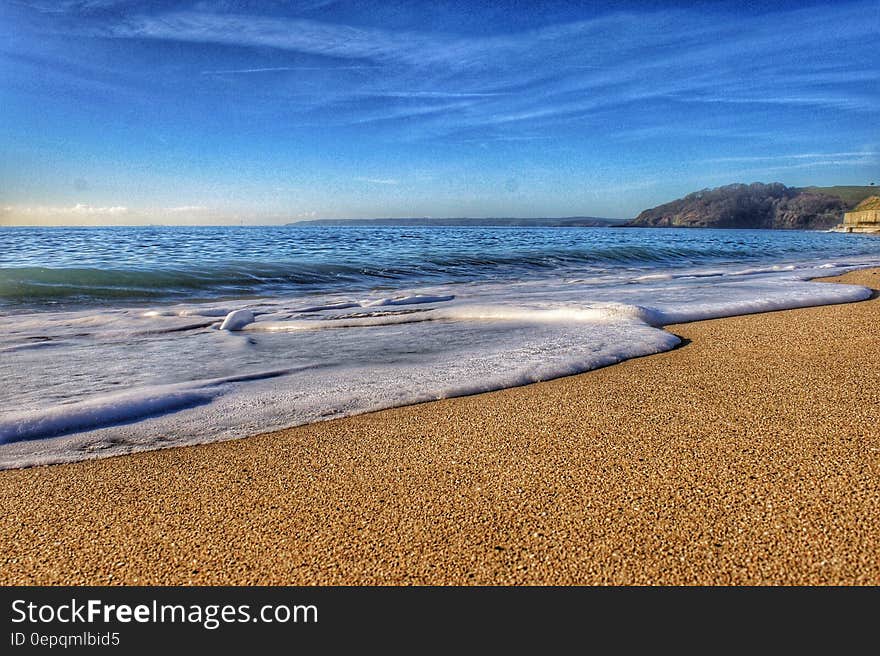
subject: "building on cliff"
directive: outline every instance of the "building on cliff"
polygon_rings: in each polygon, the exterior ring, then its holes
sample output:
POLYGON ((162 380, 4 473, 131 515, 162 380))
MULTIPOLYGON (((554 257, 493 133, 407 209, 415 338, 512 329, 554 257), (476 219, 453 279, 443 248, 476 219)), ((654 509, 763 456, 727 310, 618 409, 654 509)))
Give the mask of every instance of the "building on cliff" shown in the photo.
POLYGON ((865 199, 851 211, 844 213, 844 222, 833 229, 836 232, 876 233, 880 234, 880 196, 875 195, 865 199))

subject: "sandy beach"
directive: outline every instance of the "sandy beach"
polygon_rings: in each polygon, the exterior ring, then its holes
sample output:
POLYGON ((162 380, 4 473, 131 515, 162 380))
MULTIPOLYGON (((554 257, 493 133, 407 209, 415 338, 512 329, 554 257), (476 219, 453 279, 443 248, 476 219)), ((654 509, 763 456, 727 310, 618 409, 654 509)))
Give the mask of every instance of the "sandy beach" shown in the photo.
MULTIPOLYGON (((880 298, 869 301, 668 326, 686 341, 682 348, 581 375, 508 390, 390 410, 233 441, 57 466, 0 472, 0 584, 880 584, 880 298)), ((850 273, 836 280, 880 288, 880 269, 850 273)))

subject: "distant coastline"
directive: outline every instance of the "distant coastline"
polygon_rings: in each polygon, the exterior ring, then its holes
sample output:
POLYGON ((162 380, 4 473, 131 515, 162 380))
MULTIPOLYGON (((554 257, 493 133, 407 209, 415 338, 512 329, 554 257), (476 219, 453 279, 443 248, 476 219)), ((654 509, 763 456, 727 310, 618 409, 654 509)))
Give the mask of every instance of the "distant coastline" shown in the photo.
POLYGON ((844 213, 878 191, 876 186, 788 187, 778 183, 732 184, 712 189, 705 189, 643 211, 634 218, 618 218, 583 216, 526 218, 516 217, 441 217, 314 219, 287 223, 288 226, 317 227, 644 227, 774 229, 827 230, 842 222, 844 213))
POLYGON ((622 226, 627 223, 628 219, 620 219, 584 216, 573 217, 523 218, 509 217, 487 218, 470 218, 466 217, 454 218, 371 218, 349 219, 321 219, 287 223, 290 226, 321 226, 336 227, 345 226, 360 227, 379 226, 396 227, 570 227, 599 227, 622 226))

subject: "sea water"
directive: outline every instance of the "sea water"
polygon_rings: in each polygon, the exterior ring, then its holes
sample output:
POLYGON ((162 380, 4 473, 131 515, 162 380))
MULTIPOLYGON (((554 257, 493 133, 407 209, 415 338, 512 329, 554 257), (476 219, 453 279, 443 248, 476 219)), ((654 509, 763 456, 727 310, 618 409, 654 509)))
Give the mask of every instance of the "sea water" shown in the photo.
POLYGON ((674 323, 762 311, 863 300, 871 294, 864 287, 808 282, 812 278, 880 264, 880 239, 872 236, 806 232, 597 228, 321 227, 0 228, 0 468, 55 463, 228 438, 384 408, 552 379, 675 348, 680 340, 662 327, 674 323))

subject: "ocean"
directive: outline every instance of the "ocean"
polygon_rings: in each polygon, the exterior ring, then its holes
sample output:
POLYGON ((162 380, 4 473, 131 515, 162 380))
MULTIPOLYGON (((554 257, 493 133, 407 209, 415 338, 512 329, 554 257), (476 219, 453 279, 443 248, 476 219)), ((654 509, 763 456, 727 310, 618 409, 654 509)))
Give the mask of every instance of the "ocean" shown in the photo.
POLYGON ((0 469, 54 463, 230 438, 390 407, 548 380, 675 348, 680 340, 662 327, 672 323, 805 306, 856 301, 871 295, 867 288, 809 282, 812 278, 880 264, 880 240, 874 236, 810 232, 594 228, 388 227, 149 227, 0 229, 0 469))

